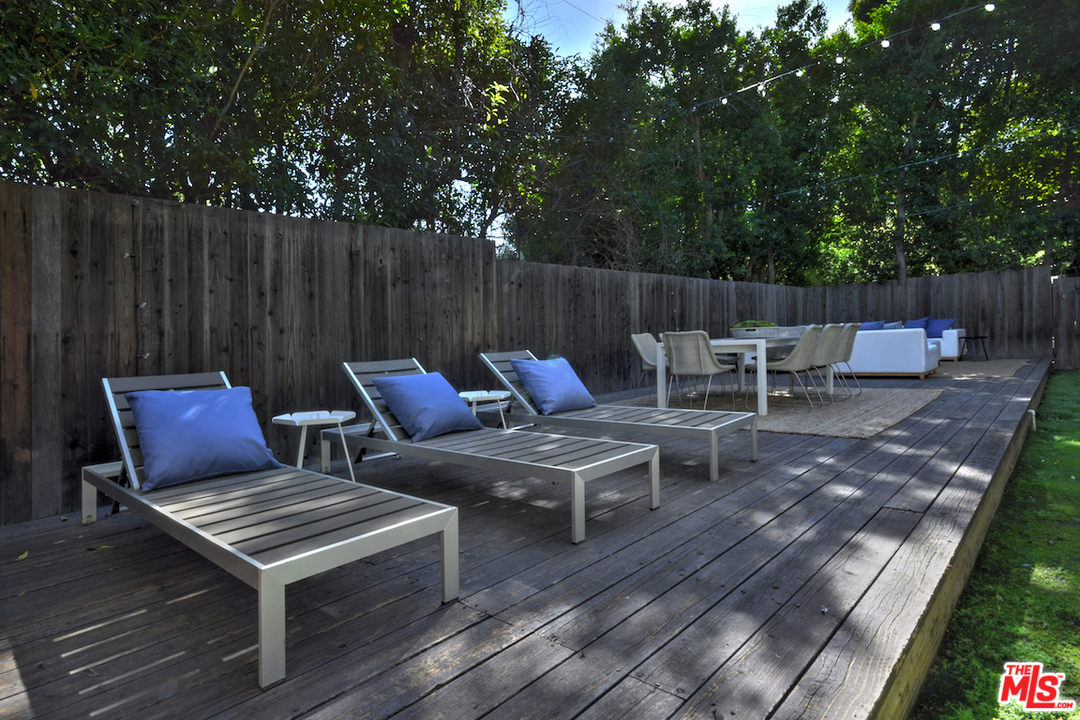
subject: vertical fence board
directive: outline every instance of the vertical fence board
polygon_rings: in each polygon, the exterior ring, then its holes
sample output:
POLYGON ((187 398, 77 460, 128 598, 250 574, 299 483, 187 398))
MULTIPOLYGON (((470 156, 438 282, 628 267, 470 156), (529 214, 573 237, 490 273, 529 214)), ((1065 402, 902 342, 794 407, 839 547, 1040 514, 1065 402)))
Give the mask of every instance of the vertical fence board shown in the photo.
MULTIPOLYGON (((31 444, 32 448, 30 474, 32 488, 30 514, 34 518, 55 515, 75 501, 74 497, 64 498, 64 491, 69 487, 57 482, 63 473, 63 454, 57 450, 64 446, 63 421, 60 412, 61 385, 60 344, 62 324, 62 245, 57 216, 53 213, 34 213, 31 222, 30 244, 31 262, 31 333, 30 340, 31 444)), ((13 406, 0 402, 5 414, 13 406)), ((6 327, 3 336, 8 337, 6 327)))
POLYGON ((30 193, 20 188, 17 192, 5 193, 0 199, 0 484, 0 525, 25 521, 33 518, 32 461, 32 423, 31 352, 30 343, 32 327, 31 291, 32 263, 30 247, 32 240, 32 214, 30 193))
POLYGON ((1054 331, 1055 349, 1055 368, 1059 370, 1069 370, 1080 369, 1080 296, 1080 278, 1057 278, 1054 283, 1054 309, 1055 327, 1054 331))
POLYGON ((61 415, 64 419, 67 442, 62 451, 64 478, 70 481, 89 460, 91 443, 97 442, 103 455, 115 452, 116 445, 113 437, 89 438, 88 427, 91 395, 102 393, 100 379, 94 380, 89 374, 87 364, 87 348, 89 333, 86 323, 90 312, 86 290, 88 283, 88 259, 93 251, 88 242, 85 209, 88 199, 82 194, 34 190, 35 212, 55 213, 60 227, 63 257, 61 322, 63 334, 61 340, 61 415))

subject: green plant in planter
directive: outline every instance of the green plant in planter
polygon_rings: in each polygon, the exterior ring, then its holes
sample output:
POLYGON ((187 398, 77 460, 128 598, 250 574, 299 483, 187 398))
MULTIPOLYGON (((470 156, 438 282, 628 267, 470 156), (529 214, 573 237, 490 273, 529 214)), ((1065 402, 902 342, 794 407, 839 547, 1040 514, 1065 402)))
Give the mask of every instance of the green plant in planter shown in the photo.
POLYGON ((772 327, 778 327, 777 323, 769 321, 755 320, 745 320, 737 323, 732 327, 739 328, 772 327))

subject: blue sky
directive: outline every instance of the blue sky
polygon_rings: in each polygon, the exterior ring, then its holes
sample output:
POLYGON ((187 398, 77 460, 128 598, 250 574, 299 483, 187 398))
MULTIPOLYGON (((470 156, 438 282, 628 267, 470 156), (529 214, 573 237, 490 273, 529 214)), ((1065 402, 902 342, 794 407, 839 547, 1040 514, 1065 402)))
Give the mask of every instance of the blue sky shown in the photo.
MULTIPOLYGON (((618 7, 624 0, 509 0, 505 15, 508 20, 515 20, 520 6, 526 18, 524 28, 527 32, 544 35, 559 55, 588 54, 595 39, 609 19, 618 27, 622 24, 626 14, 618 7)), ((746 30, 774 24, 777 6, 791 2, 770 3, 759 0, 731 0, 727 3, 715 2, 718 8, 726 3, 736 17, 740 28, 746 30)), ((822 0, 828 14, 831 28, 837 27, 849 17, 847 8, 848 0, 822 0)), ((661 0, 670 4, 676 4, 671 0, 661 0)))

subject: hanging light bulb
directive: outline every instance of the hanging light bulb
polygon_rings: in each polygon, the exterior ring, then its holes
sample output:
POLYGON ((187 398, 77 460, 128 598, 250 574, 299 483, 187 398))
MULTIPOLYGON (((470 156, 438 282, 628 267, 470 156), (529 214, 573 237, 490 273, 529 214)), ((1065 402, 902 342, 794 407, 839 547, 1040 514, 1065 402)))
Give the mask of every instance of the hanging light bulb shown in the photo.
POLYGON ((726 105, 728 104, 728 99, 729 98, 725 97, 721 99, 721 104, 726 105))
POLYGON ((891 43, 889 39, 883 39, 880 44, 882 48, 886 48, 890 47, 891 43))
POLYGON ((803 77, 805 73, 804 69, 801 68, 796 71, 796 77, 801 78, 803 77))
POLYGON ((996 7, 994 3, 987 3, 984 7, 984 8, 987 12, 991 12, 995 11, 996 7))
POLYGON ((836 56, 835 61, 837 65, 843 64, 845 60, 843 56, 836 56))
POLYGON ((938 31, 942 28, 941 27, 940 23, 935 21, 930 26, 933 31, 938 31))
POLYGON ((758 86, 758 90, 760 95, 764 96, 766 92, 766 88, 765 83, 760 83, 758 86))

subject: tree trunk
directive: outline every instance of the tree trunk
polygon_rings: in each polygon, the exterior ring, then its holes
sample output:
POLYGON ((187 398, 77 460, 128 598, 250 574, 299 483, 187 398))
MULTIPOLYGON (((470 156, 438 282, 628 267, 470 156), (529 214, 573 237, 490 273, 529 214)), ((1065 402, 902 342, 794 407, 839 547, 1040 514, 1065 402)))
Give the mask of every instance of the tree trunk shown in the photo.
MULTIPOLYGON (((897 189, 896 204, 896 215, 893 242, 897 260, 897 280, 901 287, 906 286, 907 276, 906 259, 904 237, 906 226, 906 201, 905 190, 902 184, 897 189)), ((903 181, 905 171, 901 170, 900 174, 903 181)))
POLYGON ((696 113, 691 112, 688 118, 688 123, 691 127, 692 137, 695 150, 695 161, 697 177, 701 189, 704 208, 704 226, 703 237, 708 237, 714 222, 714 209, 706 188, 706 176, 704 170, 701 137, 700 122, 696 113))

